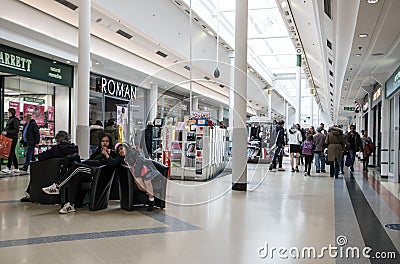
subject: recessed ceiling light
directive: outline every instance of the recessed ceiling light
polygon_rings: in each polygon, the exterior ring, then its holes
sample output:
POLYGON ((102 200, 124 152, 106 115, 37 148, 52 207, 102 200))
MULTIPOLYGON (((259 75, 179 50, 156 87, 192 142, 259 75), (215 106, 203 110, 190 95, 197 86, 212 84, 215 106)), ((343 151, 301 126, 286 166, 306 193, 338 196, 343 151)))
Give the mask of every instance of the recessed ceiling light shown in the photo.
POLYGON ((282 9, 283 9, 287 8, 287 4, 286 1, 282 1, 281 4, 282 9))
POLYGON ((215 34, 211 31, 209 29, 208 33, 212 36, 215 36, 215 34))
POLYGON ((65 62, 68 64, 72 63, 68 60, 65 62))
POLYGON ((359 37, 362 38, 368 37, 368 34, 359 34, 359 37))
POLYGON ((95 62, 96 66, 97 65, 101 64, 99 62, 95 62))
POLYGON ((378 0, 367 0, 367 3, 372 4, 374 4, 380 1, 378 0))
POLYGON ((362 56, 362 54, 355 54, 355 56, 362 56))

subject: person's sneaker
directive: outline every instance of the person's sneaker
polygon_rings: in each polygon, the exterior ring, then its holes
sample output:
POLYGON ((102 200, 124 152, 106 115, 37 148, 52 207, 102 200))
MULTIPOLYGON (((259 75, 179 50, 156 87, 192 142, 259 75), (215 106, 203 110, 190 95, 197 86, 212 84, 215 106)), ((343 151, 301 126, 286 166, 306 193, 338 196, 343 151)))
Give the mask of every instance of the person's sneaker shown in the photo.
POLYGON ((285 169, 281 167, 277 169, 279 170, 277 171, 285 171, 285 169))
POLYGON ((26 172, 28 171, 28 168, 24 167, 22 167, 18 170, 26 172))
POLYGON ((147 211, 153 211, 154 207, 154 201, 149 201, 148 204, 147 211))
POLYGON ((61 214, 65 214, 69 213, 74 212, 76 211, 73 205, 68 202, 65 204, 64 205, 62 209, 60 209, 59 213, 61 214))
POLYGON ((54 183, 53 184, 47 187, 42 188, 42 191, 46 193, 47 194, 55 195, 59 194, 59 190, 58 186, 54 183))
POLYGON ((295 170, 297 172, 299 172, 299 168, 297 166, 295 170))
POLYGON ((273 171, 274 169, 275 168, 271 165, 269 168, 270 171, 273 171))
POLYGON ((306 171, 304 174, 304 176, 307 176, 308 175, 306 171))
POLYGON ((20 202, 30 202, 30 194, 29 193, 25 193, 25 196, 20 199, 20 202))
POLYGON ((1 172, 6 173, 11 173, 11 172, 10 168, 7 167, 2 170, 1 171, 1 172))
POLYGON ((320 173, 319 169, 318 171, 317 169, 316 173, 320 173))
POLYGON ((352 167, 350 167, 351 172, 354 172, 354 168, 352 167))
POLYGON ((326 170, 321 170, 322 173, 326 173, 326 170))
POLYGON ((310 173, 307 173, 307 176, 311 176, 310 173))
POLYGON ((291 168, 291 172, 295 172, 295 169, 293 168, 291 168))
POLYGON ((20 170, 18 169, 15 169, 11 170, 11 173, 15 174, 19 174, 20 172, 20 170))
POLYGON ((340 170, 339 175, 343 175, 344 173, 345 172, 341 171, 340 170))

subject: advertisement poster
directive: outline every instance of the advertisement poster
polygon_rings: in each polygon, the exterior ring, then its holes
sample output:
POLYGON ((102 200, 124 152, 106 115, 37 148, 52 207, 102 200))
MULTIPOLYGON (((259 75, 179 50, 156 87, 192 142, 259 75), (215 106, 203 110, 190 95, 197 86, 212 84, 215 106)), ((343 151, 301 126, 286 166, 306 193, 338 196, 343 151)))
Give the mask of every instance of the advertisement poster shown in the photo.
POLYGON ((48 114, 48 119, 46 120, 50 121, 54 121, 54 106, 48 106, 47 110, 48 114))
POLYGON ((127 140, 126 138, 128 135, 128 108, 123 106, 117 106, 117 126, 123 127, 122 128, 124 139, 127 140))
POLYGON ((33 119, 35 119, 36 122, 38 126, 44 126, 44 106, 43 106, 28 104, 25 103, 24 106, 24 112, 23 110, 24 115, 27 114, 31 114, 33 119))
POLYGON ((54 137, 54 130, 55 128, 54 123, 48 123, 48 129, 50 130, 49 135, 50 137, 54 137))
POLYGON ((18 102, 14 102, 10 101, 9 104, 9 108, 14 108, 16 112, 16 117, 19 118, 20 114, 20 103, 18 102))

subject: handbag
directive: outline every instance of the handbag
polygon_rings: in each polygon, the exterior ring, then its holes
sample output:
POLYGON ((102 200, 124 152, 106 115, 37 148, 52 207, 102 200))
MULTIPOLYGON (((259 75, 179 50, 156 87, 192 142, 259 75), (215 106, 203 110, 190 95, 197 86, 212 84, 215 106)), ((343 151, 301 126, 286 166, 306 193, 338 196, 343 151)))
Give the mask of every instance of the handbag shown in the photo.
POLYGON ((8 158, 10 153, 12 143, 12 139, 4 136, 2 133, 0 136, 0 157, 3 158, 8 158))
POLYGON ((353 165, 352 163, 352 159, 350 155, 347 155, 346 158, 345 162, 345 166, 349 167, 353 165))

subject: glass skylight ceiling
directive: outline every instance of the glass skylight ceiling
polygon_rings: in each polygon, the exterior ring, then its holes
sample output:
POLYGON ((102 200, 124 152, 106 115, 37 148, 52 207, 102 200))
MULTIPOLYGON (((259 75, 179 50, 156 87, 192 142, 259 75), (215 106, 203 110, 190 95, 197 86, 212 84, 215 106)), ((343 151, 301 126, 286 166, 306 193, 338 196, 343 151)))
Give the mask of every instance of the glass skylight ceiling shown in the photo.
MULTIPOLYGON (((270 80, 276 77, 276 89, 279 89, 281 94, 287 94, 293 101, 295 93, 296 52, 292 41, 288 33, 275 0, 249 0, 249 4, 248 59, 249 65, 255 69, 258 73, 266 79, 270 80), (281 78, 286 80, 280 80, 281 78)), ((235 6, 235 0, 191 0, 191 4, 193 11, 197 13, 216 33, 218 30, 220 35, 230 46, 234 47, 235 6), (217 26, 219 23, 219 30, 217 26)), ((190 0, 184 0, 187 5, 190 6, 190 0)), ((306 89, 305 84, 301 88, 306 89)))

